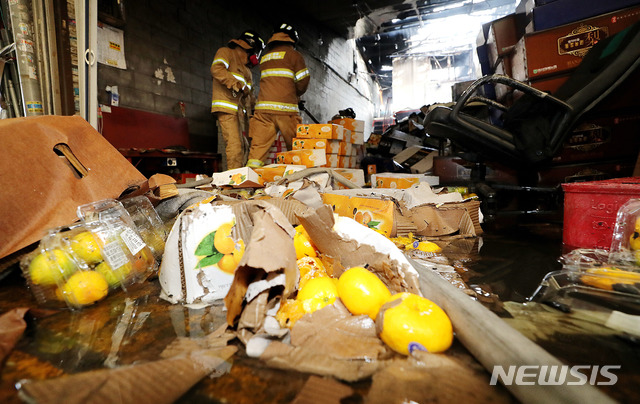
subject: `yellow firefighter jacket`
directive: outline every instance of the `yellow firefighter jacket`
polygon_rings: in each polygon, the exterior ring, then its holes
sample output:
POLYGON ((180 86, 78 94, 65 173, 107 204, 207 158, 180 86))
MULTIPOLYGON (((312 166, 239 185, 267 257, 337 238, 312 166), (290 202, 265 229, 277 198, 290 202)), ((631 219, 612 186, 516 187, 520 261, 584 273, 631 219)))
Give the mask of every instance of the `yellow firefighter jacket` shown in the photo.
POLYGON ((247 60, 247 54, 245 50, 250 48, 248 44, 241 40, 234 39, 230 41, 239 45, 233 49, 225 46, 219 49, 216 53, 210 69, 213 79, 211 112, 237 113, 243 93, 243 87, 245 93, 250 93, 252 88, 252 77, 250 69, 246 66, 247 60))
MULTIPOLYGON (((260 63, 260 88, 256 105, 254 111, 278 114, 299 114, 298 105, 299 97, 305 93, 309 84, 310 76, 302 55, 293 48, 292 44, 284 43, 277 43, 269 49, 267 53, 262 56, 260 63)), ((277 34, 268 41, 273 42, 277 34)))

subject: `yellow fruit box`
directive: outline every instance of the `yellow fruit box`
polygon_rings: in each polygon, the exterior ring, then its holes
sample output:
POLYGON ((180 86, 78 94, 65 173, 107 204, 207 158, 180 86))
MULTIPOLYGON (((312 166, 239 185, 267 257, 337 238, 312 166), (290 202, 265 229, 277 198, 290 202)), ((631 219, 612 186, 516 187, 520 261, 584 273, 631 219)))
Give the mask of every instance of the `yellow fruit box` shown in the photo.
POLYGON ((364 133, 362 132, 354 132, 352 131, 349 138, 349 142, 352 144, 360 145, 364 144, 364 133))
POLYGON ((263 179, 265 183, 272 182, 279 180, 285 176, 297 171, 303 170, 308 167, 301 165, 275 164, 272 164, 257 168, 252 169, 263 179))
POLYGON ((211 184, 219 187, 248 188, 264 187, 264 180, 252 169, 248 167, 240 167, 242 168, 233 169, 218 173, 213 173, 211 184))
POLYGON ((294 150, 285 152, 277 153, 276 158, 276 164, 288 164, 303 165, 307 167, 315 167, 324 166, 326 163, 326 156, 324 150, 318 149, 307 149, 303 150, 294 150))
POLYGON ((335 124, 342 125, 344 128, 354 132, 364 132, 364 120, 359 120, 352 118, 338 118, 330 121, 330 123, 335 124))
POLYGON ((387 237, 394 237, 396 232, 394 225, 395 223, 396 208, 394 202, 389 199, 384 200, 371 198, 359 197, 336 193, 328 193, 326 192, 322 195, 324 203, 330 205, 335 213, 342 216, 351 218, 364 225, 383 234, 387 237))
MULTIPOLYGON (((345 178, 361 188, 365 186, 365 178, 363 169, 347 168, 336 168, 334 171, 345 177, 345 178)), ((340 189, 346 188, 341 184, 337 182, 337 187, 340 189)))
POLYGON ((405 189, 409 188, 414 185, 418 184, 421 181, 416 176, 401 178, 403 177, 394 177, 372 174, 372 188, 384 188, 405 189))
POLYGON ((333 139, 299 138, 293 138, 292 150, 315 149, 324 149, 326 153, 331 154, 350 155, 352 150, 352 144, 347 142, 333 139))
POLYGON ((341 125, 329 124, 311 124, 307 125, 297 125, 296 138, 334 139, 341 140, 345 140, 345 133, 344 129, 341 125))
POLYGON ((429 176, 418 174, 390 173, 383 173, 379 174, 371 174, 371 184, 372 188, 383 188, 402 189, 406 189, 418 184, 421 182, 425 182, 433 186, 439 184, 439 178, 435 176, 429 176))
POLYGON ((323 167, 338 168, 353 168, 352 161, 352 156, 347 156, 335 154, 326 154, 326 165, 323 167))

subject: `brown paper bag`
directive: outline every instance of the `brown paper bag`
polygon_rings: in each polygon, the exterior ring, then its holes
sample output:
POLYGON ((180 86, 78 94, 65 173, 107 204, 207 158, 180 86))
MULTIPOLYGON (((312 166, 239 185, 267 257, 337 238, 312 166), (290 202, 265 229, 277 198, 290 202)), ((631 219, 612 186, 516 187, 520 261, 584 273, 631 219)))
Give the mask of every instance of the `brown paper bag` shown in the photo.
POLYGON ((40 116, 0 120, 0 184, 2 188, 0 195, 0 259, 41 239, 47 229, 72 223, 76 220, 76 208, 80 205, 103 199, 116 198, 130 187, 140 188, 147 179, 133 166, 106 140, 82 118, 75 116, 40 116))

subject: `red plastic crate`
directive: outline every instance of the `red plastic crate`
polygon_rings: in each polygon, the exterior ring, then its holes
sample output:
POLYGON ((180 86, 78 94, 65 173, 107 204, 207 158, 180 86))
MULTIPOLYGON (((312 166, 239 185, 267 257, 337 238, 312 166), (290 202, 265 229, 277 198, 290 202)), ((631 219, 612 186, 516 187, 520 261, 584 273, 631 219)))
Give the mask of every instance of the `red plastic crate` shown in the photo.
POLYGON ((597 248, 610 250, 618 209, 631 198, 640 198, 640 177, 628 177, 608 180, 571 183, 562 184, 564 192, 564 215, 563 238, 564 249, 569 250, 577 248, 597 248))

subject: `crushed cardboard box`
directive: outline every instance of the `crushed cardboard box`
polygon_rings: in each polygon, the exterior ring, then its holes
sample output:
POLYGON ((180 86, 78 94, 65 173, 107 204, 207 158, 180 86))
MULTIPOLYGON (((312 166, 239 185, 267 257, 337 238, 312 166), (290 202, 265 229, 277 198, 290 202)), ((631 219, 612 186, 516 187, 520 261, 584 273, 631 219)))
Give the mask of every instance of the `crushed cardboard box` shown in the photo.
POLYGON ((475 200, 463 201, 460 193, 440 194, 435 194, 429 185, 422 183, 417 186, 407 189, 359 189, 326 191, 322 195, 323 201, 332 206, 337 214, 353 218, 361 223, 380 231, 388 237, 393 237, 406 234, 410 232, 418 236, 446 236, 457 235, 463 237, 474 237, 482 234, 480 211, 480 203, 475 200))
MULTIPOLYGON (((269 272, 280 270, 287 272, 295 271, 295 254, 292 241, 294 231, 288 219, 274 205, 261 201, 247 201, 230 205, 213 204, 206 202, 184 210, 176 220, 168 237, 160 269, 159 278, 162 289, 161 297, 172 303, 179 303, 209 305, 226 296, 230 297, 228 293, 231 285, 238 277, 242 277, 245 271, 243 267, 247 265, 269 272), (243 240, 246 246, 246 250, 233 275, 222 270, 214 263, 201 264, 206 259, 200 251, 202 245, 208 237, 213 244, 213 232, 225 223, 234 223, 234 240, 243 240), (275 243, 265 246, 265 242, 275 243), (272 251, 280 251, 275 256, 272 251), (256 244, 255 240, 263 241, 256 244)), ((237 314, 238 309, 230 309, 229 314, 237 314)), ((286 290, 290 290, 294 287, 287 283, 286 290)))

